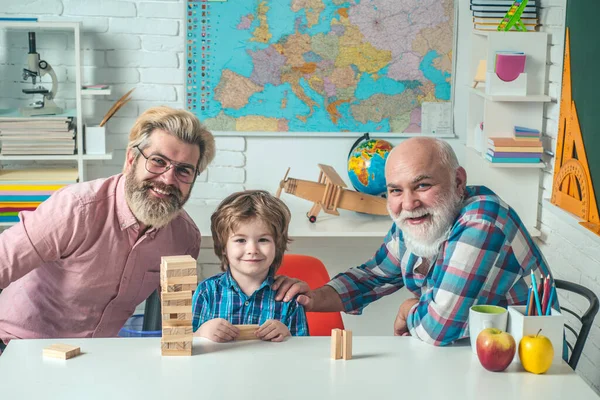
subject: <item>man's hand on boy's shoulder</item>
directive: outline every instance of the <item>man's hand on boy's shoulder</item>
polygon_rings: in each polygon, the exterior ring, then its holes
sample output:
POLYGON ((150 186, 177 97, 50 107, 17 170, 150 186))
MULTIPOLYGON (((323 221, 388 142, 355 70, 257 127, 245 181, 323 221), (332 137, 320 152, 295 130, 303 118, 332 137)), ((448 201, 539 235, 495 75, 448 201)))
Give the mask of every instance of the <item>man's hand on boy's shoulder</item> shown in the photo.
POLYGON ((277 291, 275 299, 278 301, 283 301, 288 302, 296 297, 296 300, 308 311, 312 308, 312 303, 311 290, 307 283, 298 279, 280 275, 276 277, 272 288, 277 291))
POLYGON ((195 333, 196 336, 203 337, 215 342, 228 342, 236 339, 240 333, 239 329, 223 318, 216 318, 208 321, 201 325, 195 333))
POLYGON ((287 336, 291 336, 290 332, 286 325, 279 321, 273 319, 269 319, 262 325, 260 327, 256 332, 257 337, 262 340, 266 341, 279 342, 283 341, 287 336))

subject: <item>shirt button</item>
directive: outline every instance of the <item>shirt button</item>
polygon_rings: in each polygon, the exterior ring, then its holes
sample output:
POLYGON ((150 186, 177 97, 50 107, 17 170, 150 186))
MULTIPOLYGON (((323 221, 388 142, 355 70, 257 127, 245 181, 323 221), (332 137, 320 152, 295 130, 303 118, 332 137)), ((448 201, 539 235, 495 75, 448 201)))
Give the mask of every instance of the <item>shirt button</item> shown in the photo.
POLYGON ((139 224, 135 224, 135 229, 139 229, 139 224))
POLYGON ((244 303, 246 307, 247 306, 249 305, 249 301, 247 301, 244 303))

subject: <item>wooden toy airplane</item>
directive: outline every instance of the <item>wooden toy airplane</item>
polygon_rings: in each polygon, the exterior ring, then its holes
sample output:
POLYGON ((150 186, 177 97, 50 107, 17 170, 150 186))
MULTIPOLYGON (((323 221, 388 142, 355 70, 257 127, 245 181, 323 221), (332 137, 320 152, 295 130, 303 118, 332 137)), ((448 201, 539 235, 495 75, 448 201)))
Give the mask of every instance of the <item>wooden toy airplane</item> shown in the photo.
POLYGON ((318 164, 321 171, 317 182, 298 179, 288 178, 289 168, 279 186, 276 195, 279 199, 282 190, 289 194, 314 202, 314 204, 307 214, 309 220, 312 224, 317 220, 317 216, 322 209, 326 214, 339 215, 338 208, 364 213, 378 215, 388 215, 385 198, 362 193, 353 190, 347 189, 345 184, 333 167, 326 165, 318 164))

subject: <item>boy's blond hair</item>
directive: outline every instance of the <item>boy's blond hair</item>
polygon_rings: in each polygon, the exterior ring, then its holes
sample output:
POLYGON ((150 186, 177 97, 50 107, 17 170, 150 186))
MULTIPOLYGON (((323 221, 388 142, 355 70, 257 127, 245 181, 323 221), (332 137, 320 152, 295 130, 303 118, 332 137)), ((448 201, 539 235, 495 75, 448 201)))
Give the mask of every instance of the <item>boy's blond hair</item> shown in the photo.
MULTIPOLYGON (((196 116, 190 112, 182 109, 176 109, 165 106, 157 106, 147 110, 138 117, 131 130, 129 136, 129 142, 127 146, 127 150, 131 149, 135 146, 139 146, 142 150, 149 146, 150 142, 150 138, 154 130, 159 129, 163 130, 184 142, 189 144, 198 145, 200 152, 199 162, 196 166, 198 176, 208 165, 213 159, 215 155, 215 143, 213 135, 204 127, 196 116)), ((136 152, 136 159, 140 156, 139 152, 136 152)), ((126 160, 124 171, 127 164, 126 160)))
POLYGON ((211 216, 211 228, 214 244, 214 252, 221 262, 221 270, 226 271, 228 264, 226 253, 227 240, 240 224, 256 219, 263 222, 269 228, 275 243, 276 252, 272 267, 275 273, 282 263, 284 253, 290 240, 288 236, 288 228, 291 218, 291 212, 284 202, 264 190, 248 190, 231 194, 220 203, 217 209, 211 216))

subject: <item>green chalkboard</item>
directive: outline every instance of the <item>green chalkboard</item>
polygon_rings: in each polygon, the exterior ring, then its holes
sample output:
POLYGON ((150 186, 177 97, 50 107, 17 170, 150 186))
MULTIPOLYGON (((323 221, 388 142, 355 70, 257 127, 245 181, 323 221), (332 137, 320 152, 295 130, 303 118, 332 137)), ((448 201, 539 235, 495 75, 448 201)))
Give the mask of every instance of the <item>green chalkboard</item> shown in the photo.
POLYGON ((570 38, 572 97, 575 103, 582 133, 589 168, 596 197, 597 204, 600 191, 600 41, 598 37, 600 33, 599 19, 600 15, 600 0, 568 0, 566 12, 566 26, 569 30, 570 38))

